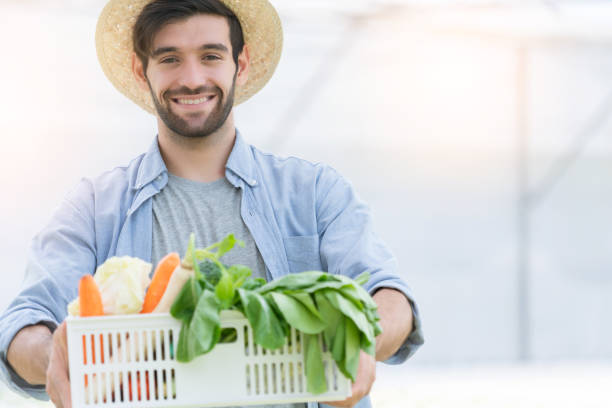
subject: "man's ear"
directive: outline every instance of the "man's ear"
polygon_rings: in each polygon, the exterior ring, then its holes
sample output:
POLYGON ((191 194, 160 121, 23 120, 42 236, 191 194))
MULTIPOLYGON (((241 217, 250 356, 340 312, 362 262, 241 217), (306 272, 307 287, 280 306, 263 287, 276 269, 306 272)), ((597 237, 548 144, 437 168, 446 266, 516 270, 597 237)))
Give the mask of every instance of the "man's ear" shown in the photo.
POLYGON ((146 76, 142 62, 136 53, 132 53, 132 71, 135 78, 139 86, 144 90, 149 90, 148 84, 146 76))
POLYGON ((242 51, 238 57, 238 69, 236 81, 237 85, 244 85, 247 81, 249 72, 250 64, 250 58, 248 46, 245 44, 242 51))

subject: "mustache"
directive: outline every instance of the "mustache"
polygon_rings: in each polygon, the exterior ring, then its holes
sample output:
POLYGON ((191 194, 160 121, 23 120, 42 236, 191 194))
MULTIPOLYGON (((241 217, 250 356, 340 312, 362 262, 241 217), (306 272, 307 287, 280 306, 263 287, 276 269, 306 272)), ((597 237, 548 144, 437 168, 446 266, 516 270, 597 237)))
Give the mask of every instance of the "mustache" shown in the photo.
POLYGON ((163 98, 172 98, 176 96, 189 95, 195 95, 205 93, 210 93, 214 92, 220 95, 222 92, 220 88, 216 86, 201 86, 195 89, 191 89, 185 86, 176 89, 168 90, 164 93, 163 98))

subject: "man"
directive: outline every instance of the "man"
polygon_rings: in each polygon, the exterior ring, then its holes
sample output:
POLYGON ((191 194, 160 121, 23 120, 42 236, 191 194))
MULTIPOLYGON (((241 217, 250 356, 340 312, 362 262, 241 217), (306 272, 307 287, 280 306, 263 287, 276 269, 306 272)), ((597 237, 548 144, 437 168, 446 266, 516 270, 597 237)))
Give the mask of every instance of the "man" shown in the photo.
MULTIPOLYGON (((324 270, 354 277, 368 269, 372 277, 366 288, 378 303, 383 333, 377 338, 376 360, 400 363, 410 356, 423 341, 417 312, 408 288, 397 275, 394 258, 372 232, 369 211, 357 198, 349 184, 331 168, 295 159, 280 159, 249 146, 235 129, 232 107, 256 93, 270 78, 280 58, 282 35, 278 16, 267 0, 111 0, 100 17, 96 38, 100 63, 112 83, 124 94, 157 117, 159 134, 148 152, 132 161, 127 167, 114 169, 94 180, 84 180, 68 196, 47 227, 33 241, 24 288, 6 311, 0 323, 0 366, 5 381, 16 391, 42 399, 48 395, 57 407, 71 407, 70 398, 64 321, 67 304, 76 297, 79 277, 91 273, 110 256, 130 255, 154 262, 173 250, 184 254, 189 232, 195 231, 199 244, 209 244, 232 232, 246 242, 246 249, 232 252, 227 262, 251 265, 255 275, 269 279, 304 270, 324 270)), ((375 378, 375 359, 362 352, 351 398, 329 405, 370 407, 368 395, 375 378)), ((315 408, 316 404, 290 404, 294 408, 315 408)))

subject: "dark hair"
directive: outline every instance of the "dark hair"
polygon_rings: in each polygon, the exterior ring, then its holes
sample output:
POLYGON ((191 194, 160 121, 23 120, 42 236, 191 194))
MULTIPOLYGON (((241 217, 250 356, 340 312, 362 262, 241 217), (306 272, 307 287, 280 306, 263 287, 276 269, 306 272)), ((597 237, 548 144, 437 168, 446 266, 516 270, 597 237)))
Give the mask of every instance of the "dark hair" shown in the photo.
POLYGON ((219 0, 154 0, 143 8, 135 23, 133 30, 133 50, 142 62, 145 72, 148 65, 148 59, 152 52, 153 38, 166 25, 200 14, 206 14, 224 16, 228 21, 230 32, 230 40, 234 62, 238 64, 238 57, 244 48, 244 39, 242 29, 239 21, 235 14, 224 4, 219 0))

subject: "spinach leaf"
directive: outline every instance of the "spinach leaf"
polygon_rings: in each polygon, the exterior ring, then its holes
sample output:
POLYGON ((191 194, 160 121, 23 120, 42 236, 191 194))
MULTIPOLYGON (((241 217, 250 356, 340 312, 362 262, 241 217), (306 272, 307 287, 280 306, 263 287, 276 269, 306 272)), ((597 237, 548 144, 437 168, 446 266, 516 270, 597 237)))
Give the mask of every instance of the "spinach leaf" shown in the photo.
POLYGON ((350 301, 345 298, 339 293, 332 290, 325 290, 325 295, 333 306, 341 311, 345 316, 349 317, 358 328, 367 338, 370 342, 374 341, 374 330, 363 313, 350 301))
POLYGON ((375 342, 369 342, 367 338, 366 337, 362 335, 361 338, 361 346, 360 346, 363 351, 374 357, 375 357, 376 353, 376 340, 373 341, 375 342))
POLYGON ((359 286, 363 286, 364 285, 369 281, 370 277, 370 276, 369 272, 366 271, 357 276, 354 280, 359 286))
MULTIPOLYGON (((368 308, 376 308, 377 305, 368 292, 359 284, 347 276, 343 275, 334 275, 340 280, 350 286, 354 288, 354 292, 351 290, 351 297, 358 299, 368 308)), ((358 276, 358 278, 364 279, 365 277, 369 278, 369 274, 366 272, 358 276)))
POLYGON ((202 350, 201 354, 209 352, 219 340, 221 331, 220 326, 220 304, 214 293, 206 290, 200 298, 190 325, 190 330, 193 336, 197 338, 202 350))
POLYGON ((231 277, 235 288, 241 287, 245 283, 246 279, 252 275, 252 270, 244 265, 240 265, 236 264, 229 267, 227 270, 231 277))
POLYGON ((221 334, 219 314, 219 304, 213 292, 204 290, 197 304, 196 308, 190 321, 183 321, 179 337, 176 355, 178 361, 183 362, 189 362, 198 356, 209 352, 217 343, 221 334))
POLYGON ((238 292, 242 306, 243 312, 249 321, 254 333, 254 339, 256 343, 268 349, 276 349, 282 347, 285 342, 285 333, 278 317, 274 311, 263 296, 257 293, 239 288, 238 292))
POLYGON ((323 320, 323 319, 316 306, 310 294, 302 292, 296 293, 284 293, 294 298, 304 305, 311 313, 320 319, 323 320))
POLYGON ((309 334, 319 334, 325 327, 325 322, 321 318, 314 314, 305 306, 299 301, 292 297, 279 292, 269 292, 272 298, 278 307, 286 321, 293 327, 300 331, 309 334))
POLYGON ((327 391, 327 386, 322 353, 318 335, 304 334, 304 360, 305 372, 307 380, 307 391, 317 395, 327 391))
POLYGON ((181 325, 177 347, 176 354, 177 361, 182 362, 189 362, 195 357, 196 353, 196 349, 195 340, 190 332, 190 325, 188 321, 183 321, 181 325))
POLYGON ((282 289, 295 290, 310 286, 320 280, 328 280, 330 275, 323 272, 315 271, 309 271, 293 274, 285 275, 270 282, 265 285, 258 290, 261 294, 276 290, 282 289))
POLYGON ((219 282, 215 288, 215 293, 221 305, 222 309, 227 309, 231 306, 234 299, 235 291, 234 283, 230 274, 226 271, 222 271, 222 276, 219 282))
POLYGON ((266 280, 262 278, 247 278, 245 282, 242 286, 243 289, 253 291, 261 287, 266 284, 266 280))
POLYGON ((326 323, 326 326, 323 333, 326 346, 329 351, 332 351, 333 342, 340 320, 343 316, 341 312, 333 306, 322 292, 314 292, 315 300, 318 308, 326 323))
POLYGON ((332 356, 336 362, 340 365, 341 361, 343 364, 345 357, 345 353, 346 321, 348 320, 346 317, 342 316, 339 321, 337 328, 336 333, 333 339, 333 343, 331 351, 332 352, 332 356))
POLYGON ((170 313, 173 317, 184 322, 189 323, 192 318, 202 292, 202 289, 194 277, 191 277, 185 284, 171 306, 170 313))
POLYGON ((346 324, 345 328, 346 332, 345 337, 345 358, 344 363, 346 372, 349 374, 349 378, 354 382, 357 374, 360 356, 360 340, 358 328, 351 319, 346 319, 346 324))
POLYGON ((219 243, 217 252, 216 253, 217 259, 221 258, 224 254, 228 252, 238 243, 239 245, 244 247, 244 243, 241 241, 237 240, 233 234, 230 234, 219 243))

